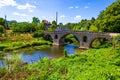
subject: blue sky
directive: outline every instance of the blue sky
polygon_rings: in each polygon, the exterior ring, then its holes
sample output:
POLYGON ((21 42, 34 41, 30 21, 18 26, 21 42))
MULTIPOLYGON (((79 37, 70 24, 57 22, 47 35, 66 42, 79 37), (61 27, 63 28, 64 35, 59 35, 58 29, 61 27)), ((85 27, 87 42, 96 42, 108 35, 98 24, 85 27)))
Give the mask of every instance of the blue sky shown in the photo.
POLYGON ((7 15, 7 20, 17 20, 19 22, 25 21, 30 22, 32 21, 32 17, 37 17, 41 20, 47 20, 51 22, 51 21, 55 20, 55 15, 57 11, 58 13, 58 23, 62 22, 63 23, 69 23, 69 22, 73 23, 80 22, 81 19, 92 19, 90 18, 94 17, 96 18, 99 14, 101 10, 105 10, 108 5, 112 4, 115 0, 0 0, 0 17, 5 17, 3 16, 7 15))

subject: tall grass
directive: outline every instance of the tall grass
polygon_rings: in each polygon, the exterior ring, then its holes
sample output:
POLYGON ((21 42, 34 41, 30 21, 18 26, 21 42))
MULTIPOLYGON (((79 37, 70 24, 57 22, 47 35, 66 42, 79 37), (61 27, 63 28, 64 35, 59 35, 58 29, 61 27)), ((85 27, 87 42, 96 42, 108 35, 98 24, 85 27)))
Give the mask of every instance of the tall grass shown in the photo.
POLYGON ((15 33, 12 33, 8 34, 2 34, 1 38, 4 38, 6 40, 2 41, 4 40, 1 41, 0 39, 1 44, 0 42, 0 51, 11 51, 23 48, 33 47, 36 46, 47 45, 51 45, 51 42, 47 41, 46 41, 41 37, 35 38, 31 36, 33 35, 29 34, 26 33, 26 34, 15 33))
POLYGON ((92 49, 88 50, 84 52, 71 55, 69 55, 66 57, 64 57, 57 59, 42 58, 41 60, 32 64, 30 64, 23 67, 25 68, 18 70, 16 73, 13 69, 13 73, 11 77, 6 76, 5 80, 6 78, 13 79, 13 80, 18 77, 18 73, 19 75, 19 79, 36 80, 119 80, 120 78, 120 53, 117 49, 113 50, 115 49, 111 47, 110 48, 92 49), (24 75, 26 76, 23 76, 24 75))

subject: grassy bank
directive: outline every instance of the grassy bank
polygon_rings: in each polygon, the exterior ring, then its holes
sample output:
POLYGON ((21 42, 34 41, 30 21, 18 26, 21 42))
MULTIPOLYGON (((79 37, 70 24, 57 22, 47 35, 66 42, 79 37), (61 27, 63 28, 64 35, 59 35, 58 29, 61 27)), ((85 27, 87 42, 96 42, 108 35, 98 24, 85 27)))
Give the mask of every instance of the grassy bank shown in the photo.
POLYGON ((46 41, 42 38, 33 38, 31 34, 9 34, 11 35, 4 36, 1 38, 5 40, 1 40, 0 47, 0 51, 11 51, 25 48, 33 47, 38 49, 40 46, 47 45, 51 45, 51 42, 47 41, 46 41), (39 47, 34 47, 37 46, 39 47))
POLYGON ((22 67, 17 67, 19 68, 16 72, 16 70, 11 73, 6 71, 6 69, 5 68, 4 73, 0 73, 2 74, 2 78, 0 78, 4 80, 6 79, 10 79, 15 80, 13 79, 22 80, 28 79, 26 80, 119 80, 120 78, 120 52, 119 48, 113 49, 115 48, 103 48, 101 49, 91 49, 87 51, 68 56, 69 57, 63 57, 59 59, 51 59, 53 60, 46 58, 40 60, 40 61, 33 64, 27 65, 21 68, 22 67))

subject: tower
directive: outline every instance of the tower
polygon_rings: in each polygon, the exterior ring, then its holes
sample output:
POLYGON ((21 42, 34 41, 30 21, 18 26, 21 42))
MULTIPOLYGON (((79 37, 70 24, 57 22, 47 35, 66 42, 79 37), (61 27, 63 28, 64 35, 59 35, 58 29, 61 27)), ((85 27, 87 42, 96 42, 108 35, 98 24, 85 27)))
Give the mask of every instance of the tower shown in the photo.
POLYGON ((7 30, 8 29, 7 24, 7 16, 5 14, 5 30, 7 30))
POLYGON ((56 25, 58 22, 58 12, 56 12, 56 25))

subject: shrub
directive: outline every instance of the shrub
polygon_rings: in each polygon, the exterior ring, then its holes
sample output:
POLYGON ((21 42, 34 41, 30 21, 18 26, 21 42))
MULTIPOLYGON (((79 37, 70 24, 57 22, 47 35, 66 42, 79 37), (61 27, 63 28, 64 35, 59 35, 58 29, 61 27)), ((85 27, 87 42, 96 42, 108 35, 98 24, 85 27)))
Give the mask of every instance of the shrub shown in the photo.
POLYGON ((0 78, 4 76, 7 72, 6 68, 0 68, 0 78))
POLYGON ((67 52, 66 48, 65 50, 64 48, 64 57, 68 57, 67 52))
POLYGON ((0 47, 0 51, 3 51, 6 47, 7 46, 1 45, 0 47))
POLYGON ((44 31, 36 31, 38 32, 34 32, 32 36, 35 38, 39 37, 43 37, 44 33, 44 31))
POLYGON ((4 28, 1 24, 0 26, 0 33, 3 33, 4 32, 4 28))

